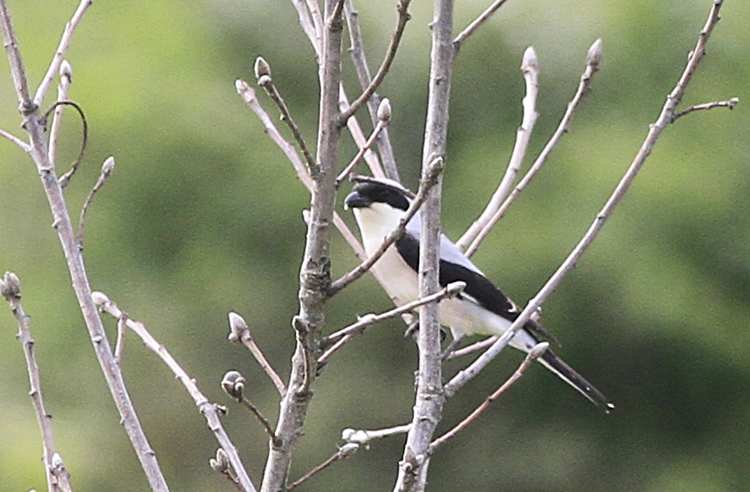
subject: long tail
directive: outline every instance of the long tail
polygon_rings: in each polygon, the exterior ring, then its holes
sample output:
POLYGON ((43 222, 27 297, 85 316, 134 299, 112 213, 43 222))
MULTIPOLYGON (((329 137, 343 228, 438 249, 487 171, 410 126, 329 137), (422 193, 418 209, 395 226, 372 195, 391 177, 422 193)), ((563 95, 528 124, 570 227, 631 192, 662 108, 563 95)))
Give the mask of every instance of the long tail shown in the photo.
POLYGON ((604 395, 577 372, 551 351, 547 350, 538 361, 578 391, 595 405, 606 413, 610 412, 616 407, 604 395))

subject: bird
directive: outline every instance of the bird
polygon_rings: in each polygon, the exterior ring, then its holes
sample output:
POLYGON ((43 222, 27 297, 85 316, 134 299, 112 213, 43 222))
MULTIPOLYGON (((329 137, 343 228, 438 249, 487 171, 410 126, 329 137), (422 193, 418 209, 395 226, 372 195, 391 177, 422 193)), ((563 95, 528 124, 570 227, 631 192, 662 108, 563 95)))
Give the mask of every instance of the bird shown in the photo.
MULTIPOLYGON (((521 313, 521 309, 498 288, 486 276, 444 233, 440 238, 439 283, 444 287, 453 282, 461 281, 467 284, 457 297, 444 299, 438 305, 438 316, 440 324, 450 329, 455 344, 467 335, 501 336, 521 313)), ((379 249, 385 238, 398 227, 415 195, 395 181, 384 178, 360 178, 344 201, 344 208, 352 210, 359 228, 365 252, 370 256, 379 249)), ((407 224, 404 232, 371 267, 388 294, 401 304, 419 299, 418 273, 421 225, 419 211, 407 224)), ((544 366, 579 392, 597 407, 607 413, 614 409, 614 404, 597 389, 548 348, 538 360, 544 366)), ((528 352, 543 340, 558 341, 537 321, 532 319, 525 323, 509 343, 512 347, 528 352)))

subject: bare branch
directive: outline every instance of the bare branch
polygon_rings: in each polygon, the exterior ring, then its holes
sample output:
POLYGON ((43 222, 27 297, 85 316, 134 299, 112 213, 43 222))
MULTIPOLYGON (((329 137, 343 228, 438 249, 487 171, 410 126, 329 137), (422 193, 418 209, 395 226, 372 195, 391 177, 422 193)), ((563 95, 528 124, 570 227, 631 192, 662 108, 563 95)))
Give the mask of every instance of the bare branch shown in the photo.
POLYGON ((450 360, 464 356, 489 347, 500 337, 495 336, 491 336, 460 349, 454 350, 447 356, 445 360, 450 360))
MULTIPOLYGON (((53 121, 49 133, 49 151, 48 149, 49 160, 54 164, 56 164, 57 145, 58 141, 59 133, 61 127, 64 105, 58 105, 55 108, 53 121)), ((72 67, 67 60, 63 60, 60 66, 57 102, 59 103, 68 100, 68 94, 70 86, 72 83, 72 67)))
POLYGON ((282 397, 286 392, 286 387, 280 377, 267 360, 253 338, 246 322, 243 317, 234 312, 230 312, 228 316, 231 332, 228 338, 231 342, 241 343, 247 347, 261 367, 271 380, 282 397))
POLYGON ((546 161, 549 155, 564 134, 568 132, 568 125, 575 111, 584 97, 589 91, 593 75, 598 71, 602 53, 602 43, 599 38, 593 43, 588 52, 587 59, 587 65, 582 76, 577 90, 573 98, 569 103, 565 112, 557 128, 546 145, 530 168, 512 192, 498 209, 493 214, 489 221, 483 225, 481 229, 471 241, 464 240, 464 236, 461 239, 463 244, 471 243, 465 252, 467 256, 473 255, 481 243, 507 211, 510 206, 538 172, 546 161))
POLYGON ((287 492, 295 488, 336 462, 347 458, 355 453, 359 449, 359 445, 352 443, 347 443, 329 458, 325 461, 288 486, 286 489, 287 492))
POLYGON ((257 57, 255 65, 255 74, 259 85, 264 88, 266 92, 276 104, 281 112, 281 118, 287 125, 290 129, 306 161, 311 174, 316 175, 319 171, 318 166, 303 137, 300 129, 292 117, 286 104, 275 85, 272 78, 270 68, 266 61, 261 57, 257 57))
POLYGON ((336 180, 336 187, 338 188, 343 181, 347 179, 364 155, 372 146, 381 133, 387 126, 390 120, 391 112, 390 104, 388 99, 384 99, 381 104, 378 114, 378 121, 375 128, 370 136, 352 160, 339 175, 336 180))
POLYGON ((676 85, 668 96, 656 121, 650 125, 648 133, 637 154, 610 197, 578 244, 540 290, 535 297, 531 299, 515 321, 491 348, 444 386, 445 396, 449 397, 485 367, 507 344, 531 317, 562 280, 576 265, 578 261, 596 237, 604 223, 627 192, 662 132, 672 120, 676 107, 679 103, 705 51, 706 44, 714 27, 718 22, 722 0, 714 0, 709 16, 700 34, 696 47, 691 53, 686 66, 676 85))
POLYGON ((36 414, 42 437, 43 451, 43 458, 49 492, 57 491, 58 480, 57 475, 63 476, 67 480, 67 471, 62 469, 56 474, 55 455, 61 461, 55 450, 54 436, 52 430, 52 417, 46 409, 42 395, 39 369, 34 349, 35 342, 31 335, 31 318, 25 312, 21 304, 21 292, 20 281, 14 273, 6 272, 3 279, 0 279, 0 293, 9 304, 17 322, 18 329, 17 338, 21 344, 26 361, 30 387, 30 394, 36 414))
POLYGON ((459 50, 465 40, 470 36, 500 8, 507 0, 495 0, 484 12, 473 21, 454 39, 453 44, 457 52, 459 50))
MULTIPOLYGON (((417 388, 411 427, 408 434, 394 490, 398 492, 406 491, 420 492, 425 489, 429 464, 428 448, 436 427, 440 420, 444 401, 442 382, 442 365, 437 304, 428 304, 419 307, 419 370, 417 380, 417 388)), ((453 0, 435 0, 432 25, 432 42, 428 105, 422 156, 422 174, 428 174, 433 160, 444 161, 446 153, 450 93, 453 61, 457 51, 452 43, 453 27, 453 0)), ((441 176, 438 175, 437 184, 427 194, 421 217, 419 272, 420 298, 439 291, 439 264, 441 228, 441 176)))
POLYGON ((230 440, 221 423, 216 405, 211 403, 200 391, 195 380, 189 376, 186 372, 172 356, 167 349, 152 336, 143 323, 132 320, 112 301, 103 292, 92 292, 92 299, 100 309, 118 320, 124 320, 129 330, 135 333, 149 349, 155 353, 167 366, 182 384, 193 399, 199 411, 206 419, 209 428, 213 433, 219 444, 226 453, 232 466, 236 473, 244 491, 249 492, 255 492, 255 489, 247 474, 235 447, 230 440))
POLYGON ((350 105, 347 110, 342 113, 341 117, 342 121, 345 121, 358 111, 372 96, 385 78, 395 57, 400 42, 407 23, 411 18, 408 9, 411 0, 400 0, 397 6, 397 11, 399 15, 397 26, 394 32, 386 52, 386 54, 375 76, 360 96, 354 101, 350 105))
POLYGON ((471 413, 452 429, 431 443, 428 451, 431 455, 440 447, 455 436, 469 425, 509 388, 519 379, 523 376, 524 372, 548 349, 549 345, 547 342, 541 342, 532 349, 518 368, 511 377, 471 413))
POLYGON ((115 164, 115 158, 111 156, 106 159, 102 166, 99 178, 89 193, 82 207, 79 222, 78 233, 77 237, 79 248, 83 249, 83 243, 85 227, 85 221, 88 210, 96 193, 101 189, 114 170, 115 164))
POLYGON ((538 67, 536 54, 533 48, 529 46, 524 53, 521 67, 526 85, 526 94, 522 101, 523 109, 523 116, 521 125, 518 129, 514 148, 504 176, 485 209, 480 216, 463 235, 456 244, 460 249, 464 249, 490 221, 494 214, 506 198, 511 189, 522 164, 533 130, 538 115, 536 111, 536 100, 538 92, 538 67))
POLYGON ((739 102, 739 98, 735 97, 725 101, 717 101, 701 104, 690 106, 690 107, 675 113, 672 119, 672 124, 679 118, 685 115, 695 111, 704 110, 709 110, 718 107, 725 107, 731 111, 739 102))
POLYGON ((0 128, 0 135, 16 145, 20 148, 26 153, 30 153, 32 149, 30 145, 20 139, 12 134, 0 128))
POLYGON ((34 100, 35 106, 41 106, 47 91, 58 71, 68 49, 74 33, 78 25, 81 21, 88 7, 92 4, 92 0, 81 0, 71 20, 67 23, 61 39, 55 54, 45 75, 37 90, 34 100))
MULTIPOLYGON (((352 0, 345 0, 344 8, 350 37, 351 46, 349 50, 362 90, 366 89, 370 84, 372 80, 366 59, 358 16, 352 0)), ((380 156, 383 162, 384 172, 383 176, 400 183, 400 178, 388 132, 385 128, 377 140, 380 156)), ((379 95, 375 92, 367 102, 368 110, 373 125, 377 125, 378 118, 377 113, 381 103, 379 95)), ((357 121, 354 117, 346 121, 351 132, 357 121)), ((377 170, 372 168, 370 160, 368 161, 374 176, 378 177, 377 170)), ((346 110, 346 107, 342 107, 342 112, 346 110)), ((365 154, 366 160, 370 152, 365 154)))
POLYGON ((276 492, 286 488, 293 450, 300 435, 312 396, 311 388, 316 376, 317 364, 316 360, 317 342, 325 322, 324 310, 330 283, 331 225, 334 221, 335 181, 340 139, 339 112, 338 108, 341 83, 341 55, 343 31, 342 10, 342 0, 325 0, 323 16, 324 22, 322 53, 320 68, 320 105, 316 161, 320 171, 312 176, 315 182, 302 265, 300 269, 299 314, 292 319, 297 339, 287 391, 283 397, 275 433, 282 441, 281 446, 271 447, 264 472, 262 492, 276 492))
POLYGON ((237 371, 228 371, 222 380, 221 385, 225 392, 231 397, 242 403, 249 409, 263 426, 271 441, 273 446, 277 447, 281 445, 281 441, 275 434, 272 426, 269 421, 251 401, 247 397, 245 393, 245 387, 246 379, 237 371))
POLYGON ((384 429, 374 430, 357 430, 348 428, 342 431, 342 439, 349 443, 362 444, 366 444, 373 440, 406 433, 411 429, 411 423, 402 425, 384 429))
POLYGON ((0 0, 0 28, 8 56, 21 112, 24 118, 23 127, 30 137, 31 149, 30 154, 37 168, 53 217, 53 223, 61 243, 74 290, 97 358, 124 427, 153 491, 167 491, 168 487, 153 450, 150 446, 141 426, 126 387, 119 367, 115 361, 105 334, 101 319, 92 299, 90 286, 86 274, 82 255, 78 245, 61 187, 49 158, 45 130, 36 103, 30 99, 27 81, 17 41, 5 0, 0 0))
POLYGON ((459 281, 448 285, 440 291, 432 295, 408 303, 378 315, 372 313, 363 316, 355 323, 336 332, 321 340, 320 345, 323 350, 330 346, 318 360, 318 367, 322 367, 334 353, 351 340, 355 335, 363 333, 365 329, 374 324, 384 320, 393 318, 405 313, 410 312, 419 307, 428 303, 439 302, 446 298, 458 295, 465 287, 465 283, 459 281))
POLYGON ((437 158, 432 161, 421 182, 419 190, 396 229, 386 237, 380 247, 369 257, 354 269, 337 280, 330 285, 328 292, 329 297, 333 296, 365 274, 372 266, 398 238, 402 236, 408 223, 419 210, 427 196, 427 193, 436 185, 443 170, 443 162, 442 158, 437 158))

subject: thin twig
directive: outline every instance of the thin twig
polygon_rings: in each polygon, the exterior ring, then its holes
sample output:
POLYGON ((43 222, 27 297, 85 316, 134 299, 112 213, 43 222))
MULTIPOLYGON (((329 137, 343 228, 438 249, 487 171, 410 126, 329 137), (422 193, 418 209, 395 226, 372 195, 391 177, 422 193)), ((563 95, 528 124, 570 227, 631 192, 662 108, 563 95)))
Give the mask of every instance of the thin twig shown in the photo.
MULTIPOLYGON (((344 6, 351 46, 349 50, 362 91, 366 89, 372 81, 363 46, 363 41, 357 12, 353 4, 353 0, 346 0, 344 6)), ((396 182, 401 182, 392 146, 390 141, 388 129, 383 129, 377 141, 378 148, 384 171, 384 176, 396 182)), ((367 102, 368 110, 372 124, 376 125, 378 120, 377 113, 381 103, 379 95, 375 92, 367 102)), ((356 122, 356 118, 350 118, 347 122, 350 132, 356 122)), ((371 169, 374 176, 378 176, 375 169, 371 169)), ((342 111, 346 110, 342 106, 342 111)), ((366 157, 371 153, 366 153, 366 157)))
POLYGON ((247 407, 254 415, 264 428, 270 439, 273 446, 277 447, 281 446, 281 441, 275 433, 273 427, 270 422, 250 400, 246 395, 245 391, 246 385, 246 379, 237 371, 228 371, 221 381, 221 385, 225 392, 230 396, 247 407))
POLYGON ((525 51, 522 59, 521 70, 524 77, 526 88, 526 94, 522 101, 523 111, 522 122, 517 131, 516 141, 505 174, 489 202, 480 216, 463 235, 456 244, 462 251, 468 245, 487 224, 506 198, 511 189, 522 164, 533 130, 538 115, 536 111, 536 100, 538 93, 538 66, 536 54, 533 48, 529 47, 525 51))
POLYGON ((407 224, 419 210, 427 196, 427 194, 437 183, 444 166, 442 158, 438 158, 433 160, 426 171, 417 194, 410 204, 399 224, 397 228, 384 238, 383 242, 377 250, 369 257, 354 269, 337 280, 332 282, 328 290, 328 295, 332 297, 365 274, 372 266, 385 252, 390 246, 404 234, 407 224))
MULTIPOLYGON (((59 133, 61 127, 64 105, 58 105, 54 111, 54 118, 49 133, 49 147, 48 151, 49 159, 53 164, 56 164, 57 148, 59 133)), ((67 101, 69 89, 72 82, 72 68, 70 64, 67 60, 63 60, 60 66, 59 75, 58 93, 57 102, 67 101)))
MULTIPOLYGON (((373 176, 379 178, 386 177, 386 173, 377 154, 373 150, 369 149, 364 152, 364 158, 373 176)), ((346 125, 356 145, 360 148, 364 147, 366 140, 367 140, 356 116, 353 116, 346 121, 346 125)), ((343 83, 340 88, 339 101, 339 110, 342 112, 348 108, 349 104, 347 95, 343 83)), ((387 128, 381 132, 381 136, 387 132, 387 128)))
POLYGON ((247 324, 243 317, 234 312, 230 312, 228 316, 231 331, 228 339, 232 342, 237 342, 241 343, 248 348, 258 363, 271 380, 282 397, 286 392, 286 387, 281 378, 268 361, 263 353, 255 342, 247 324))
MULTIPOLYGON (((57 180, 60 184, 61 188, 65 188, 76 171, 83 158, 87 148, 88 138, 88 122, 81 106, 73 101, 67 100, 61 100, 56 102, 46 111, 41 120, 42 124, 45 126, 49 115, 54 109, 55 111, 64 106, 72 106, 78 113, 82 123, 82 132, 81 143, 78 155, 71 165, 71 169, 57 180)), ((48 158, 52 167, 56 162, 48 158)))
POLYGON ((302 135, 301 130, 294 120, 283 98, 280 94, 272 78, 270 67, 262 57, 257 57, 255 64, 255 73, 258 85, 264 88, 266 92, 278 107, 281 112, 281 118, 287 125, 290 129, 306 161, 311 174, 314 176, 319 172, 318 166, 302 135))
POLYGON ((465 252, 469 257, 475 253, 481 243, 507 211, 510 206, 530 182, 546 161, 549 155, 564 134, 568 132, 568 125, 575 111, 584 97, 589 91, 593 75, 598 71, 602 53, 602 43, 599 38, 591 46, 587 55, 587 65, 581 77, 578 88, 573 98, 568 104, 565 112, 557 128, 533 164, 511 193, 494 213, 470 241, 466 233, 459 241, 464 245, 471 243, 465 252))
POLYGON ((55 475, 55 467, 52 459, 56 455, 54 437, 52 430, 52 417, 46 409, 42 395, 39 369, 36 359, 34 348, 35 342, 31 335, 30 316, 25 313, 21 304, 21 294, 20 281, 14 273, 6 272, 4 278, 0 280, 0 293, 9 304, 17 322, 18 332, 16 336, 21 344, 25 356, 30 386, 30 394, 36 414, 42 437, 43 453, 43 458, 49 492, 57 491, 57 481, 55 475))
POLYGON ((370 326, 381 321, 393 318, 404 313, 410 312, 419 307, 428 303, 439 302, 446 298, 453 297, 459 294, 465 287, 465 283, 459 281, 448 285, 440 291, 424 298, 416 300, 380 314, 368 314, 363 316, 356 322, 336 332, 321 340, 320 345, 323 350, 330 346, 318 359, 318 366, 322 367, 333 354, 357 335, 362 333, 370 326))
MULTIPOLYGON (((282 151, 290 162, 298 178, 311 193, 315 187, 307 169, 297 153, 295 147, 283 138, 270 117, 260 104, 256 96, 255 90, 242 80, 236 80, 236 86, 237 92, 242 98, 246 105, 252 109, 261 121, 264 126, 265 131, 282 151)), ((334 212, 334 224, 341 233, 360 259, 363 259, 365 255, 364 250, 359 242, 346 224, 337 212, 334 212)))
POLYGON ((30 145, 20 139, 12 134, 0 128, 0 135, 16 145, 20 148, 26 153, 30 153, 32 149, 30 145))
POLYGON ((359 449, 359 445, 352 443, 348 443, 343 446, 335 453, 325 461, 314 468, 294 482, 286 487, 287 492, 292 490, 302 484, 313 476, 327 468, 336 462, 347 458, 353 454, 359 449))
POLYGON ((604 223, 627 192, 662 132, 669 124, 675 111, 705 51, 706 44, 714 27, 718 22, 722 0, 714 0, 710 13, 698 39, 696 47, 691 53, 686 66, 676 85, 668 96, 656 121, 650 125, 648 133, 637 154, 615 189, 587 231, 573 250, 540 290, 535 297, 531 299, 515 321, 490 349, 479 357, 469 366, 460 372, 448 383, 444 386, 445 396, 449 397, 481 371, 507 344, 539 308, 546 299, 556 288, 563 279, 576 265, 578 261, 596 237, 604 223))
POLYGON ((519 379, 523 376, 525 372, 549 347, 549 343, 542 342, 532 348, 524 360, 511 377, 503 384, 472 412, 452 429, 433 441, 428 448, 428 453, 432 454, 440 447, 455 436, 469 425, 509 388, 519 379))
MULTIPOLYGON (((17 40, 5 0, 0 0, 0 25, 23 120, 23 128, 27 131, 31 145, 30 155, 35 164, 53 216, 53 225, 59 237, 75 294, 97 359, 120 417, 122 425, 129 438, 152 490, 156 492, 166 492, 168 487, 157 458, 147 439, 129 395, 120 368, 115 362, 100 316, 92 299, 90 286, 63 192, 48 155, 46 133, 38 110, 40 106, 30 99, 27 80, 17 40)), ((68 29, 62 39, 72 30, 68 29)), ((37 92, 43 95, 44 90, 37 92)), ((53 63, 57 72, 54 58, 53 63)))
POLYGON ((491 336, 467 346, 453 351, 447 356, 446 360, 450 360, 464 356, 486 348, 491 346, 499 337, 495 336, 491 336))
POLYGON ((672 124, 679 118, 685 115, 695 111, 704 110, 709 110, 718 107, 725 107, 731 111, 739 102, 739 98, 735 97, 725 101, 717 101, 701 104, 691 106, 687 108, 676 113, 672 118, 672 124))
POLYGON ((459 50, 465 40, 470 36, 486 21, 494 14, 496 10, 504 4, 508 0, 495 0, 484 12, 473 21, 454 39, 453 44, 457 52, 459 50))
POLYGON ((342 439, 349 443, 360 444, 366 444, 373 440, 396 435, 407 433, 411 427, 411 423, 383 429, 373 430, 353 429, 349 428, 342 430, 342 439))
POLYGON ((389 99, 384 99, 382 102, 378 111, 378 121, 371 135, 364 144, 360 148, 358 152, 352 160, 339 175, 336 180, 336 187, 338 188, 343 181, 347 179, 366 152, 370 149, 381 133, 389 125, 391 114, 391 109, 389 99))
POLYGON ((119 366, 121 363, 124 350, 125 339, 127 330, 127 314, 123 313, 121 317, 118 319, 117 326, 117 336, 114 354, 115 361, 119 366))
POLYGON ((375 76, 360 96, 351 103, 347 110, 341 114, 341 121, 345 121, 358 111, 372 96, 385 78, 395 57, 397 51, 407 23, 411 18, 408 9, 411 0, 400 0, 397 6, 398 18, 397 26, 391 39, 384 58, 375 76))
POLYGON ((115 164, 115 158, 111 156, 106 159, 102 166, 99 178, 89 193, 82 207, 79 222, 77 240, 81 250, 83 247, 83 243, 85 227, 85 221, 88 210, 93 200, 94 196, 103 186, 114 170, 115 164))
POLYGON ((193 400, 200 413, 205 417, 209 428, 213 433, 222 449, 227 453, 230 463, 237 474, 242 487, 245 492, 255 492, 255 489, 238 454, 237 450, 229 438, 221 423, 217 406, 209 401, 200 391, 195 380, 189 376, 186 372, 172 356, 167 349, 152 336, 143 323, 132 320, 112 301, 103 292, 92 292, 92 298, 100 309, 118 320, 124 320, 129 330, 138 335, 142 342, 162 360, 183 385, 193 400))
POLYGON ((81 0, 71 20, 67 23, 58 47, 45 75, 36 92, 34 99, 35 106, 41 106, 47 91, 59 70, 62 62, 68 49, 74 33, 89 6, 92 4, 92 0, 81 0))

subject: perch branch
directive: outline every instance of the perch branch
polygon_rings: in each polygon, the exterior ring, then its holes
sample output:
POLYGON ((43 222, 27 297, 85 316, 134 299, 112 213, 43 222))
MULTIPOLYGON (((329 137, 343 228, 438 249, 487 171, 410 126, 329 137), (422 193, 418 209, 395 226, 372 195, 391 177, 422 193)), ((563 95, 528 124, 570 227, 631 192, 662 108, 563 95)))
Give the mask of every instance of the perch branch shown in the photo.
POLYGON ((321 340, 320 345, 323 349, 330 346, 318 360, 319 367, 327 363, 329 358, 344 345, 350 341, 355 335, 360 334, 370 326, 383 320, 390 319, 405 313, 410 312, 423 305, 430 303, 439 302, 446 298, 457 296, 465 287, 465 283, 459 281, 448 285, 440 291, 424 298, 413 301, 378 315, 374 314, 368 314, 362 317, 355 323, 336 332, 321 340))

